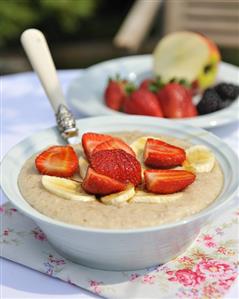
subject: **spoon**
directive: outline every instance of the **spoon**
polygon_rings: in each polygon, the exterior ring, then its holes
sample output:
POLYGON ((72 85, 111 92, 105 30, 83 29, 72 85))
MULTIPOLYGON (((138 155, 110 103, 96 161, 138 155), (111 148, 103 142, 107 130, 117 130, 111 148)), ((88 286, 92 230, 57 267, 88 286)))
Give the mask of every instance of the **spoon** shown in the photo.
POLYGON ((79 140, 78 135, 78 131, 76 127, 76 123, 73 115, 67 106, 65 98, 59 81, 54 63, 46 40, 42 32, 39 30, 32 28, 24 31, 21 36, 21 42, 27 56, 31 64, 33 69, 37 75, 56 115, 56 120, 60 134, 68 143, 73 144, 77 143, 79 140))

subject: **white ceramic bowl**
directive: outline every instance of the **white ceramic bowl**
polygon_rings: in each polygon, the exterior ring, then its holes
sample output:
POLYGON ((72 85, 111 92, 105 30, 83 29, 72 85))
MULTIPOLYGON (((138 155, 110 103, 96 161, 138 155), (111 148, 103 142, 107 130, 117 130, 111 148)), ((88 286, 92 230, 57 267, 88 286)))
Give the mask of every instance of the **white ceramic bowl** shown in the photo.
MULTIPOLYGON (((153 60, 152 55, 136 55, 133 56, 118 58, 102 62, 92 66, 87 69, 78 77, 74 78, 69 86, 67 94, 67 99, 74 111, 88 116, 105 115, 124 115, 124 113, 112 110, 105 105, 103 94, 109 77, 113 77, 117 74, 129 80, 139 84, 143 79, 153 77, 153 60)), ((238 110, 239 108, 239 96, 230 106, 221 110, 211 113, 190 118, 172 119, 170 120, 176 123, 182 123, 204 128, 210 128, 225 125, 238 120, 239 116, 238 110)), ((223 82, 230 82, 239 85, 239 67, 224 62, 220 62, 216 83, 223 82)), ((194 104, 197 104, 200 98, 198 96, 193 99, 194 104)))
POLYGON ((62 143, 56 128, 51 128, 35 134, 19 143, 10 150, 3 160, 1 166, 1 185, 3 190, 12 203, 21 211, 36 222, 39 227, 46 233, 49 241, 61 254, 75 262, 91 267, 109 270, 134 270, 164 263, 182 253, 193 241, 208 218, 219 213, 219 210, 231 200, 238 186, 238 158, 228 146, 214 135, 201 129, 174 123, 167 120, 137 116, 106 116, 78 120, 77 124, 81 134, 87 131, 108 132, 139 130, 150 133, 158 133, 186 139, 195 144, 204 144, 210 147, 215 154, 222 168, 225 178, 223 190, 214 203, 201 212, 186 219, 175 223, 150 228, 121 230, 97 229, 87 228, 68 224, 46 217, 31 207, 20 194, 17 183, 19 172, 26 159, 36 152, 49 145, 62 143))

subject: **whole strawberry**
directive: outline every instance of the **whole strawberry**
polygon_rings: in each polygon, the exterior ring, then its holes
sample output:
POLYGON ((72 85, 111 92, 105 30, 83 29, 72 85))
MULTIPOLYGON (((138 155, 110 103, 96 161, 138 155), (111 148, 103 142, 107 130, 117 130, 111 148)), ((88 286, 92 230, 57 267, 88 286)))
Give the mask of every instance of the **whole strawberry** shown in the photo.
POLYGON ((144 79, 141 83, 140 82, 139 89, 144 89, 149 90, 149 89, 151 85, 152 83, 153 85, 154 79, 150 78, 146 78, 148 79, 144 79))
POLYGON ((197 115, 197 111, 195 107, 192 102, 192 97, 187 88, 182 85, 178 83, 168 83, 159 91, 157 95, 160 103, 161 105, 162 111, 165 117, 170 118, 176 118, 193 117, 197 115))
POLYGON ((123 108, 125 112, 131 114, 146 115, 150 116, 163 117, 163 114, 158 100, 156 95, 148 90, 143 88, 141 88, 131 93, 131 95, 125 99, 123 108))
POLYGON ((105 90, 104 97, 106 105, 110 108, 117 111, 121 110, 124 100, 124 99, 127 95, 127 90, 131 84, 126 80, 121 79, 119 76, 115 76, 117 77, 114 79, 110 78, 108 82, 108 84, 105 90))
POLYGON ((145 89, 152 92, 152 93, 156 93, 163 87, 163 83, 160 78, 161 77, 158 77, 154 78, 149 78, 145 79, 140 83, 139 88, 140 89, 145 89))

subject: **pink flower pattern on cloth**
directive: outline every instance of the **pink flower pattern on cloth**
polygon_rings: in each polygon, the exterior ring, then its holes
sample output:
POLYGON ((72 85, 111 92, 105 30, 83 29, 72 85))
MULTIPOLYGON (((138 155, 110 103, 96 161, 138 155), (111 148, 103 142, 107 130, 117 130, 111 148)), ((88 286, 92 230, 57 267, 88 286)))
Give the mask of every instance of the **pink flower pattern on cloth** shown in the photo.
POLYGON ((45 234, 44 233, 40 228, 37 227, 33 229, 32 232, 34 236, 34 238, 38 240, 43 241, 47 240, 47 238, 45 234))
POLYGON ((2 257, 6 258, 47 274, 63 280, 73 285, 79 286, 106 298, 184 298, 199 299, 204 298, 211 299, 223 297, 236 279, 238 266, 238 249, 237 228, 239 215, 239 211, 231 210, 212 223, 207 224, 197 239, 187 251, 182 255, 164 265, 160 265, 139 271, 123 272, 104 271, 91 269, 71 262, 60 256, 50 245, 47 240, 47 237, 41 229, 37 227, 33 221, 24 216, 8 203, 0 207, 0 212, 3 224, 1 234, 2 257), (31 255, 27 254, 31 251, 31 255))

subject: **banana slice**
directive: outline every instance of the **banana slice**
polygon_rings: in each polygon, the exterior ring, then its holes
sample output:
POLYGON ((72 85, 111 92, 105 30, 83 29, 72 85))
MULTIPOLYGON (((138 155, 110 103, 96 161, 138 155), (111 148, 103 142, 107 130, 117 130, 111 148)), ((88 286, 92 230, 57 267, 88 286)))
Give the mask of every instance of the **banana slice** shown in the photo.
POLYGON ((89 164, 86 159, 85 159, 81 156, 79 159, 79 170, 81 178, 82 178, 83 180, 86 175, 89 164))
POLYGON ((190 171, 190 172, 195 173, 197 172, 195 168, 194 168, 192 164, 190 164, 188 160, 185 160, 182 165, 183 166, 180 166, 173 169, 176 169, 190 171))
POLYGON ((186 149, 186 160, 185 164, 186 170, 188 163, 196 172, 200 173, 205 172, 209 172, 213 169, 215 162, 215 157, 214 155, 209 148, 203 145, 197 145, 193 146, 189 147, 191 148, 186 149))
POLYGON ((100 199, 104 204, 109 205, 115 205, 117 206, 121 204, 125 203, 134 196, 135 192, 135 189, 133 185, 131 184, 129 184, 126 189, 126 190, 116 193, 105 196, 100 199))
POLYGON ((135 195, 130 201, 130 203, 163 203, 172 201, 177 200, 181 198, 183 194, 183 192, 179 192, 171 194, 158 194, 150 193, 139 190, 137 191, 136 191, 135 195))
POLYGON ((95 196, 87 194, 82 188, 80 183, 69 179, 61 178, 53 176, 42 175, 42 185, 43 185, 45 189, 54 194, 65 199, 72 200, 82 201, 83 202, 94 201, 96 200, 95 196))

